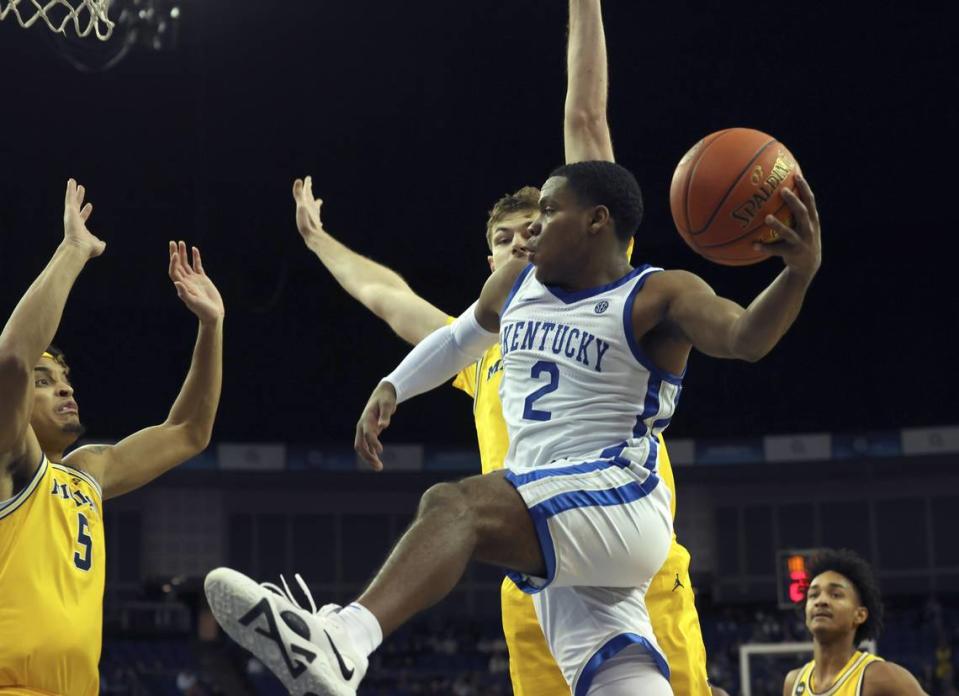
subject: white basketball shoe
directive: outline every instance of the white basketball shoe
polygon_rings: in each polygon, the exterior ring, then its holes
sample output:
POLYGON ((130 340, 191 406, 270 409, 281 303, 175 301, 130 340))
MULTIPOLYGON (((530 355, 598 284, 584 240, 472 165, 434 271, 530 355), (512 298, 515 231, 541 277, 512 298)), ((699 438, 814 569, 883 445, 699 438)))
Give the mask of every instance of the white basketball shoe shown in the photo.
POLYGON ((239 572, 226 568, 218 568, 207 574, 204 585, 205 593, 213 613, 221 627, 237 642, 251 652, 271 670, 294 696, 353 696, 368 667, 368 658, 355 649, 338 614, 340 606, 328 605, 318 610, 306 585, 300 576, 295 576, 310 603, 311 611, 299 606, 282 576, 283 588, 270 583, 259 584, 239 572))

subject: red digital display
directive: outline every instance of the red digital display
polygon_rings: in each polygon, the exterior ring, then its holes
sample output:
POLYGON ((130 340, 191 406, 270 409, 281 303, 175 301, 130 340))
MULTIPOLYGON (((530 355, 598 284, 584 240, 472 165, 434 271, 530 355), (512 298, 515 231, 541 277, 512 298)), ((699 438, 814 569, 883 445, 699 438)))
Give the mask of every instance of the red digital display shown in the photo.
POLYGON ((789 582, 788 594, 791 601, 795 603, 803 602, 805 594, 810 582, 806 566, 806 560, 804 556, 798 555, 794 555, 787 558, 787 563, 789 582))
POLYGON ((792 550, 782 550, 777 553, 777 573, 779 580, 779 603, 782 608, 791 608, 803 603, 811 580, 808 569, 808 562, 813 552, 812 550, 792 550))

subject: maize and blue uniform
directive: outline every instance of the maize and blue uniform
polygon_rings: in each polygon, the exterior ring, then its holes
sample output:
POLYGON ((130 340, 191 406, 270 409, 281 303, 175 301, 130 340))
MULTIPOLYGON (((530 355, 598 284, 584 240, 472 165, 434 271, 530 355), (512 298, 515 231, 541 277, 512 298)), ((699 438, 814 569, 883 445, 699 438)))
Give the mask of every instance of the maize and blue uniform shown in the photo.
POLYGON ((874 662, 883 661, 880 657, 864 652, 856 651, 840 672, 831 686, 815 685, 813 681, 813 674, 815 667, 815 661, 810 661, 802 667, 789 696, 861 696, 863 687, 866 668, 874 662))
POLYGON ((0 503, 0 693, 4 696, 48 695, 95 696, 99 693, 98 665, 102 638, 102 606, 105 577, 105 555, 102 516, 102 493, 99 485, 90 475, 62 464, 53 463, 43 457, 32 479, 16 496, 0 503))

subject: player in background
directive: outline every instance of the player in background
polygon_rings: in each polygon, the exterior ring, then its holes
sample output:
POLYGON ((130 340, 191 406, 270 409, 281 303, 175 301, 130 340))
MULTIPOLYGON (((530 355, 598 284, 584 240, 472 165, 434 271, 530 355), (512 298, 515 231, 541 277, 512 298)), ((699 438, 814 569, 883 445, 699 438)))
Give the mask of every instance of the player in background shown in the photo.
MULTIPOLYGON (((399 337, 414 345, 452 319, 446 313, 415 293, 399 273, 360 255, 331 236, 321 224, 321 200, 314 199, 311 178, 294 183, 297 225, 304 241, 343 288, 368 309, 386 322, 399 337)), ((568 82, 564 119, 565 161, 614 160, 607 117, 608 69, 600 0, 573 0, 569 3, 568 82)), ((670 682, 675 692, 687 696, 710 695, 706 666, 706 655, 689 572, 690 553, 674 538, 666 562, 653 580, 646 597, 654 630, 671 668, 670 682)), ((566 689, 566 684, 546 644, 529 596, 505 578, 501 590, 503 628, 510 654, 510 674, 515 696, 551 696, 566 689)), ((483 474, 502 468, 509 442, 498 393, 502 378, 500 345, 496 344, 474 365, 460 372, 453 384, 474 399, 474 414, 483 474)), ((526 187, 495 202, 486 226, 487 258, 491 273, 510 259, 513 247, 522 242, 522 235, 538 214, 539 189, 526 187)), ((672 492, 672 512, 675 517, 676 497, 672 470, 665 446, 660 449, 659 474, 672 492)))
MULTIPOLYGON (((51 345, 71 288, 88 262, 104 252, 106 245, 86 228, 93 206, 84 202, 84 188, 70 179, 65 190, 64 237, 50 261, 17 305, 0 336, 0 505, 0 694, 68 694, 72 696, 96 696, 99 692, 98 664, 102 639, 102 604, 105 576, 103 501, 133 490, 202 452, 209 442, 221 387, 224 306, 217 290, 203 270, 199 251, 194 247, 191 265, 184 242, 169 245, 169 275, 181 300, 200 321, 190 371, 165 422, 140 431, 111 446, 91 444, 64 455, 84 432, 66 358, 51 345)), ((114 367, 121 370, 150 370, 131 349, 129 365, 114 367)), ((118 409, 129 398, 146 398, 142 393, 118 394, 118 409)))
POLYGON ((812 580, 807 590, 805 604, 805 623, 813 638, 814 652, 813 660, 789 673, 784 681, 783 696, 814 696, 819 693, 834 696, 925 696, 924 692, 914 677, 902 667, 856 648, 864 640, 877 639, 881 631, 883 609, 878 585, 869 564, 854 551, 827 549, 812 558, 808 569, 812 580))

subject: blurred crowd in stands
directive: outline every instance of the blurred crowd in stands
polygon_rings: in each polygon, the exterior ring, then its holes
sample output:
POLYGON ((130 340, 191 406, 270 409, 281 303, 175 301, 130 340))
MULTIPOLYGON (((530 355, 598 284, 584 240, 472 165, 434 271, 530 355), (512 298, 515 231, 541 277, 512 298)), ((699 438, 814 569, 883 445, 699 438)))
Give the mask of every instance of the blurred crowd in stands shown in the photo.
MULTIPOLYGON (((224 637, 203 605, 195 610, 192 635, 178 636, 139 630, 139 635, 107 635, 101 664, 102 694, 134 696, 280 696, 285 690, 260 663, 224 637)), ((418 696, 430 694, 449 696, 505 696, 510 694, 507 649, 496 619, 478 620, 428 614, 388 639, 375 655, 360 694, 364 696, 418 696)), ((959 638, 959 598, 941 601, 929 598, 886 603, 886 628, 878 643, 878 653, 910 669, 931 696, 959 696, 955 676, 959 638)), ((734 694, 740 693, 739 647, 747 643, 777 643, 809 640, 800 614, 764 606, 701 606, 701 619, 709 656, 710 680, 734 694)), ((802 656, 754 656, 749 663, 753 696, 780 696, 785 672, 809 658, 802 656)))

